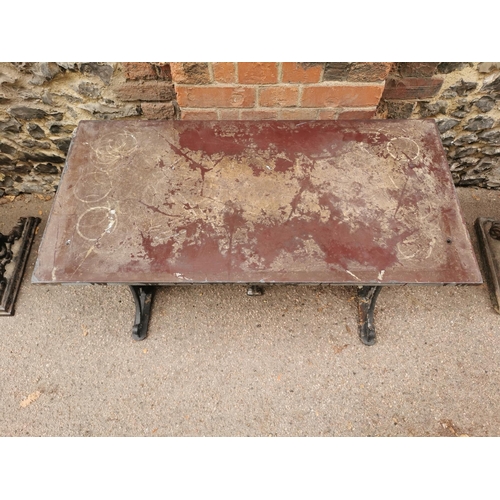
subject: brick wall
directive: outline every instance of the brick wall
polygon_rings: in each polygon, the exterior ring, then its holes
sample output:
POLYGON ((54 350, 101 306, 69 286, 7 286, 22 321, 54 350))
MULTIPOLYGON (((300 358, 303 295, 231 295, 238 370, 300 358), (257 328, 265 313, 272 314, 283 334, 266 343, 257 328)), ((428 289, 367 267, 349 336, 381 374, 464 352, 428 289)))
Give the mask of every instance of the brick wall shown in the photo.
POLYGON ((227 63, 171 63, 171 71, 182 119, 227 119, 336 119, 373 118, 383 92, 385 79, 391 67, 391 63, 319 63, 269 62, 263 63, 233 62, 227 63))

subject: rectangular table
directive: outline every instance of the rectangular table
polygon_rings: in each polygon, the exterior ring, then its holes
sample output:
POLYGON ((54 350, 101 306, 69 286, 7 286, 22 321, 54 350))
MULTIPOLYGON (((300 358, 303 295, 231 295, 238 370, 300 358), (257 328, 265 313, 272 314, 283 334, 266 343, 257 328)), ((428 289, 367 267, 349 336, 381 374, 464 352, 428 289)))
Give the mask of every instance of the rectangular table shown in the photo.
POLYGON ((130 285, 137 306, 133 337, 140 340, 146 336, 154 285, 234 283, 254 285, 248 291, 258 293, 257 284, 323 284, 359 286, 360 339, 369 346, 375 342, 373 311, 381 286, 397 284, 481 284, 482 279, 460 210, 438 130, 433 120, 302 121, 119 121, 81 121, 73 138, 62 177, 42 241, 32 281, 36 283, 101 283, 130 285))

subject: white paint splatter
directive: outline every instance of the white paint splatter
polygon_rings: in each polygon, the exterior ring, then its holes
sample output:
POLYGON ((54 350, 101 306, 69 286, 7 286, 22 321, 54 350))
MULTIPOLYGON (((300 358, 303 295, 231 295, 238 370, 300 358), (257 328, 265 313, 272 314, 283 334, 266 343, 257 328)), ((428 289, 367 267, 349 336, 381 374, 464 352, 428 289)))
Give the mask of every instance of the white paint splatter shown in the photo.
POLYGON ((361 281, 357 276, 348 270, 345 271, 356 279, 356 280, 361 281))

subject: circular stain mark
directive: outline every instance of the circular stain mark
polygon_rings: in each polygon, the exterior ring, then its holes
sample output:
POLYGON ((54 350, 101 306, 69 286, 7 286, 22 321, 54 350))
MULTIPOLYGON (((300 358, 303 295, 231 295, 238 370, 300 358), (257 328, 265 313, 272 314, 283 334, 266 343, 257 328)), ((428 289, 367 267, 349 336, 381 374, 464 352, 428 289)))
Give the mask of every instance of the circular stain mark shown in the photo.
POLYGON ((391 140, 387 145, 387 150, 392 157, 397 160, 412 160, 416 159, 419 155, 420 151, 419 147, 416 142, 411 139, 403 137, 398 137, 391 140))
POLYGON ((134 135, 127 131, 116 133, 109 133, 102 136, 97 140, 93 149, 95 157, 101 164, 109 165, 118 162, 121 158, 126 157, 138 148, 138 142, 134 135))
POLYGON ((79 217, 76 227, 77 233, 84 239, 90 241, 96 241, 106 235, 111 233, 116 229, 117 221, 117 215, 115 210, 103 206, 90 208, 79 217))
POLYGON ((106 198, 111 190, 112 186, 109 175, 103 171, 95 170, 81 175, 73 191, 74 196, 80 201, 87 203, 96 203, 106 198))

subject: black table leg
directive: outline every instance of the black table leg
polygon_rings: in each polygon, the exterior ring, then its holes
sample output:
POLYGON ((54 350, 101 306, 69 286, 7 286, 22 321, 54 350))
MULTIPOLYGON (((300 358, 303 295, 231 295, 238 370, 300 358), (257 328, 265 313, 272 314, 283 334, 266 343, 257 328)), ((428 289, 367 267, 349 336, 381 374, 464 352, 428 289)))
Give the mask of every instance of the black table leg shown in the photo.
POLYGON ((135 317, 135 321, 132 332, 133 339, 138 340, 143 340, 147 337, 147 333, 154 290, 153 286, 130 285, 129 287, 135 302, 136 308, 135 317))
POLYGON ((260 296, 264 294, 264 288, 260 286, 256 285, 249 285, 247 288, 247 295, 252 296, 260 296))
POLYGON ((358 328, 361 341, 366 345, 370 346, 375 344, 376 338, 375 328, 373 315, 376 301, 379 294, 382 288, 381 286, 363 286, 358 288, 358 328))

